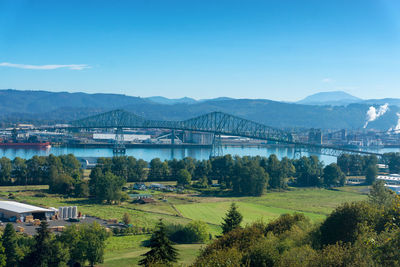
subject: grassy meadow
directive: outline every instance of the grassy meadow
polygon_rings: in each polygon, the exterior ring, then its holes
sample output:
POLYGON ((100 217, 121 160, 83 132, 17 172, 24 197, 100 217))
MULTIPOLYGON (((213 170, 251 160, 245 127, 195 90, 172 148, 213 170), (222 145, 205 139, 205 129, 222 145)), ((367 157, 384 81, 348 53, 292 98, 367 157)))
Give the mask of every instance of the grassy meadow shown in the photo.
MULTIPOLYGON (((142 246, 143 243, 150 238, 150 235, 139 235, 137 236, 118 236, 112 237, 107 240, 105 259, 104 263, 99 266, 108 267, 131 266, 137 266, 138 261, 143 257, 140 256, 148 251, 148 249, 142 246)), ((178 265, 188 266, 193 262, 203 244, 181 244, 176 246, 179 252, 179 258, 178 265)))
MULTIPOLYGON (((11 192, 16 201, 49 207, 55 207, 71 205, 77 205, 79 212, 104 219, 116 218, 121 220, 124 213, 130 214, 134 225, 139 227, 152 228, 160 218, 166 223, 185 224, 193 220, 201 220, 208 223, 210 233, 215 236, 221 233, 220 224, 232 201, 238 204, 239 210, 243 215, 243 225, 247 224, 260 219, 267 222, 276 218, 284 213, 302 212, 314 222, 322 221, 336 206, 342 203, 366 199, 368 190, 367 186, 348 186, 331 190, 316 188, 290 188, 286 191, 271 191, 260 197, 226 197, 204 196, 198 193, 179 194, 175 193, 147 192, 154 196, 155 203, 142 205, 126 202, 119 205, 101 205, 88 199, 68 197, 47 193, 47 186, 12 186, 8 187, 0 187, 0 197, 7 198, 11 192)), ((113 236, 107 240, 105 260, 101 266, 136 266, 142 254, 149 250, 142 244, 149 239, 149 235, 135 235, 133 236, 113 236)), ((186 244, 177 246, 180 254, 179 266, 188 266, 196 256, 202 244, 186 244)))

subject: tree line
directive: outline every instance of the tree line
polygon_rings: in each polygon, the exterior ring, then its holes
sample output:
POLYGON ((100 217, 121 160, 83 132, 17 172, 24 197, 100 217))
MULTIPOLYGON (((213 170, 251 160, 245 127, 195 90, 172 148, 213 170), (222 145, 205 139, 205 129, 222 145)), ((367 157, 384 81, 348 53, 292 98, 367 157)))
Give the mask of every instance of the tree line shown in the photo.
POLYGON ((39 228, 37 228, 37 233, 32 237, 25 235, 16 233, 12 224, 8 223, 5 227, 4 231, 0 239, 0 267, 5 266, 15 267, 18 266, 44 266, 54 267, 63 266, 83 266, 87 263, 91 266, 103 262, 105 245, 105 241, 109 236, 105 228, 96 223, 90 224, 84 224, 67 226, 60 235, 52 234, 46 221, 42 221, 39 228))
MULTIPOLYGON (((13 161, 4 157, 0 159, 0 185, 24 185, 47 184, 50 192, 81 197, 93 196, 100 201, 105 201, 110 203, 122 201, 126 196, 121 190, 126 182, 165 181, 176 181, 179 186, 187 187, 208 188, 216 180, 222 190, 230 190, 236 195, 260 196, 266 189, 285 189, 290 184, 296 186, 343 186, 345 182, 345 175, 366 175, 368 184, 372 184, 377 174, 376 164, 378 160, 375 156, 345 155, 338 157, 337 162, 326 166, 316 156, 302 157, 298 159, 290 159, 285 157, 280 160, 274 154, 267 157, 233 156, 227 155, 206 160, 198 160, 188 157, 180 160, 176 159, 162 161, 156 157, 149 162, 130 156, 122 156, 110 158, 99 158, 96 166, 91 172, 89 182, 83 178, 80 162, 73 155, 51 156, 35 156, 27 160, 16 157, 13 161)), ((400 172, 400 153, 387 153, 385 158, 391 172, 400 172)))
POLYGON ((56 156, 52 155, 46 156, 34 156, 30 159, 27 160, 17 157, 12 160, 5 157, 0 158, 0 185, 49 185, 49 191, 52 193, 56 193, 72 195, 80 197, 88 196, 88 184, 82 178, 82 174, 81 165, 74 155, 70 154, 66 155, 56 156))
MULTIPOLYGON (((92 172, 90 185, 91 193, 95 194, 97 181, 109 180, 107 184, 110 188, 121 186, 125 182, 164 181, 176 181, 179 186, 192 186, 200 188, 210 187, 215 179, 222 189, 230 189, 235 195, 247 195, 258 196, 262 194, 265 188, 274 189, 285 189, 290 181, 296 186, 339 186, 345 183, 345 175, 335 163, 325 166, 316 156, 304 157, 295 160, 285 157, 280 160, 274 155, 267 157, 234 156, 227 155, 206 160, 196 160, 189 157, 179 160, 175 159, 162 161, 158 158, 153 159, 148 163, 142 160, 138 160, 133 157, 100 158, 96 167, 92 172)), ((104 190, 104 186, 99 186, 98 191, 104 190)))

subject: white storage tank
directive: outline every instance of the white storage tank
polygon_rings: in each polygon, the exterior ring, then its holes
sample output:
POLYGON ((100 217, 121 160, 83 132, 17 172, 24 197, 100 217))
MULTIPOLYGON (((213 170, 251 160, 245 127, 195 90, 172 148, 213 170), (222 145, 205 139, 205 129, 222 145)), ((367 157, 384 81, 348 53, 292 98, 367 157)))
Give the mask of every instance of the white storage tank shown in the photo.
POLYGON ((72 218, 72 208, 70 205, 68 208, 68 218, 67 216, 68 220, 70 218, 72 218))
POLYGON ((59 207, 58 212, 58 217, 59 219, 63 219, 63 207, 59 207))
POLYGON ((68 208, 67 207, 63 207, 63 219, 68 219, 68 208))
POLYGON ((72 218, 76 219, 78 215, 77 208, 77 206, 73 206, 72 209, 72 218))

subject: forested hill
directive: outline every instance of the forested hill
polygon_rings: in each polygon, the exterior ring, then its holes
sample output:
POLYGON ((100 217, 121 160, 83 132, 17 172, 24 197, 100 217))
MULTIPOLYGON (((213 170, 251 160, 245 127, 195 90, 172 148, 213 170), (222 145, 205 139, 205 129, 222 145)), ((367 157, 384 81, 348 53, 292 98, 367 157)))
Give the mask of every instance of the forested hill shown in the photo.
MULTIPOLYGON (((372 104, 357 103, 343 106, 306 105, 280 102, 262 99, 257 100, 247 99, 230 99, 226 98, 198 101, 187 103, 164 104, 155 102, 149 99, 115 94, 96 94, 36 91, 0 90, 0 120, 1 124, 28 122, 41 123, 52 122, 64 122, 115 109, 124 109, 149 119, 172 120, 182 120, 213 111, 221 111, 269 125, 274 127, 287 128, 298 127, 313 128, 330 128, 339 129, 344 128, 355 129, 362 128, 366 120, 366 114, 372 104)), ((398 106, 389 106, 387 112, 374 121, 368 124, 368 128, 375 128, 385 130, 395 126, 399 120, 396 114, 400 111, 398 106)))

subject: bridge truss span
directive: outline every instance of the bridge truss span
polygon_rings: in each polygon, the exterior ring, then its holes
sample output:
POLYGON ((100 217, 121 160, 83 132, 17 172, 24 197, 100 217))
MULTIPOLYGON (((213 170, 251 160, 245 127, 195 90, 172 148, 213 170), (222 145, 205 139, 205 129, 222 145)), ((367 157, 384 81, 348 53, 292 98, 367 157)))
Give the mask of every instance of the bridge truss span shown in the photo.
POLYGON ((249 120, 221 112, 211 112, 191 119, 180 121, 172 121, 148 120, 144 118, 123 110, 115 110, 85 118, 71 122, 69 128, 113 128, 117 129, 130 128, 153 128, 214 133, 214 135, 226 135, 244 137, 293 145, 298 153, 304 152, 322 154, 339 157, 343 153, 382 156, 381 154, 372 152, 349 149, 327 145, 304 143, 299 142, 293 138, 291 133, 249 120))

